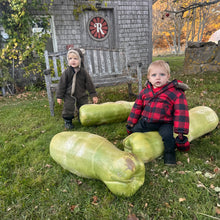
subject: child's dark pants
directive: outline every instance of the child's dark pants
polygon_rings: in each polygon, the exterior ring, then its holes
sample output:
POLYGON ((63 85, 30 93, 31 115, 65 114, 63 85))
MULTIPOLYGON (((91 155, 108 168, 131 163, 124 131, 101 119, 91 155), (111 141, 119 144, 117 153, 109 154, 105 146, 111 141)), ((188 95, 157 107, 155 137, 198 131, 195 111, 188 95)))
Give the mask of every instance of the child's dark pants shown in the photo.
POLYGON ((144 118, 143 118, 138 121, 138 123, 131 129, 133 133, 134 132, 143 132, 158 131, 163 141, 165 149, 164 154, 164 162, 168 164, 174 164, 176 163, 175 154, 175 140, 173 136, 173 124, 171 123, 148 123, 146 119, 144 118))
POLYGON ((64 103, 63 107, 62 116, 64 119, 72 120, 74 118, 75 108, 75 104, 77 108, 79 110, 80 107, 85 104, 88 104, 88 96, 84 96, 79 99, 76 100, 76 98, 69 95, 65 95, 64 99, 64 103))

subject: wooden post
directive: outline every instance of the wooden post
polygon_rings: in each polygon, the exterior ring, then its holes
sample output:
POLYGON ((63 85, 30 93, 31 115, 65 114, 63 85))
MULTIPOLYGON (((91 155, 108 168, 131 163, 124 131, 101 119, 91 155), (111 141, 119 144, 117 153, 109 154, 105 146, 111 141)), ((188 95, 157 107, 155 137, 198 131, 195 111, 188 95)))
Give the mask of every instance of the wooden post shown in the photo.
MULTIPOLYGON (((4 86, 1 87, 2 93, 2 95, 5 96, 6 95, 5 88, 4 86)), ((0 78, 3 78, 2 70, 0 68, 0 78)))
POLYGON ((142 75, 141 71, 142 63, 139 63, 137 66, 137 70, 138 84, 138 92, 140 93, 142 89, 142 75))
POLYGON ((48 98, 50 110, 51 116, 54 116, 54 102, 53 93, 51 91, 50 87, 52 83, 51 79, 51 75, 49 63, 48 51, 45 51, 44 55, 45 55, 46 68, 47 68, 44 72, 46 86, 48 98))
POLYGON ((2 95, 5 96, 6 96, 6 94, 5 87, 2 87, 2 95))

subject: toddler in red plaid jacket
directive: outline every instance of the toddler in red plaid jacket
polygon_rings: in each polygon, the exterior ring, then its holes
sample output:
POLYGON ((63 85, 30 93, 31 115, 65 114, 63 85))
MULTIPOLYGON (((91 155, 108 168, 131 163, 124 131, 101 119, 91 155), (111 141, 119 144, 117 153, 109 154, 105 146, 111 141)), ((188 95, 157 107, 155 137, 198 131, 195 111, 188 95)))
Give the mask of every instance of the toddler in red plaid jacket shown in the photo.
POLYGON ((167 165, 175 165, 176 161, 175 148, 181 151, 188 151, 190 147, 187 137, 183 135, 189 133, 189 115, 187 101, 184 92, 188 87, 187 85, 178 80, 169 81, 170 75, 170 68, 168 63, 162 60, 158 60, 150 64, 148 70, 146 86, 139 94, 128 118, 126 127, 127 127, 128 134, 135 132, 141 132, 158 131, 162 138, 165 147, 164 156, 164 163, 167 165), (173 131, 179 135, 175 139, 173 136, 173 131))

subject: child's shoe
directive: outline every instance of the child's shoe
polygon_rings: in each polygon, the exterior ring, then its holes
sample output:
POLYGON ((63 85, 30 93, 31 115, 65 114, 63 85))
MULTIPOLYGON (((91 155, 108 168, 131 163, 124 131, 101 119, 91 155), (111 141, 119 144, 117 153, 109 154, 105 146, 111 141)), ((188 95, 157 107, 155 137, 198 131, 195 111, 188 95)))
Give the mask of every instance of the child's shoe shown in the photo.
POLYGON ((176 164, 176 159, 175 152, 168 152, 164 153, 164 164, 170 166, 175 166, 176 164))
POLYGON ((70 120, 64 119, 65 124, 64 122, 64 124, 66 129, 69 130, 73 129, 74 127, 72 123, 72 120, 70 120))

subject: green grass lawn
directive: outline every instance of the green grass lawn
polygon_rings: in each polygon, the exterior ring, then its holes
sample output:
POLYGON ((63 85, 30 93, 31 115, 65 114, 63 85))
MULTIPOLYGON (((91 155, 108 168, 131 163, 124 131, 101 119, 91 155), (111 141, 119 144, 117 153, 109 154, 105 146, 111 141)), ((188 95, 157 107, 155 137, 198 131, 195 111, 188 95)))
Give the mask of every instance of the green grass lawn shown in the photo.
MULTIPOLYGON (((0 219, 102 219, 143 219, 147 220, 154 219, 195 219, 220 219, 220 194, 219 190, 220 184, 220 131, 219 126, 209 134, 192 141, 190 152, 186 153, 177 152, 178 165, 174 167, 164 166, 162 157, 146 164, 145 184, 132 196, 127 198, 116 196, 110 192, 106 186, 100 180, 81 178, 65 170, 50 157, 49 150, 50 141, 54 135, 65 130, 61 116, 62 108, 56 104, 55 109, 55 117, 51 117, 45 91, 36 92, 32 91, 9 97, 0 97, 0 219)), ((209 106, 220 116, 220 72, 212 73, 198 74, 187 76, 182 73, 184 57, 160 57, 170 62, 172 73, 172 77, 182 80, 191 87, 186 93, 189 109, 201 105, 209 106)), ((84 127, 75 118, 74 123, 76 131, 87 131, 105 137, 123 151, 122 141, 127 135, 124 122, 98 126, 84 127)), ((134 101, 135 97, 129 99, 126 85, 109 88, 99 88, 100 103, 121 100, 134 101)), ((137 92, 137 86, 134 84, 134 92, 137 92)))

